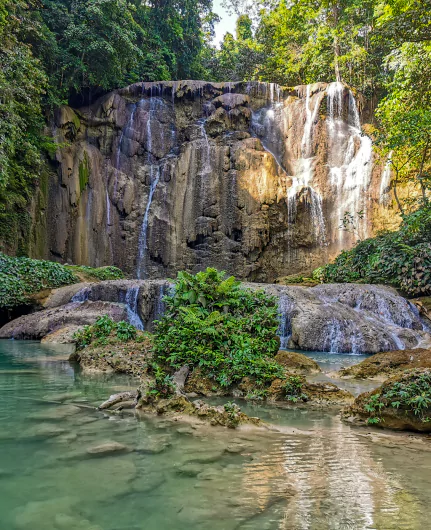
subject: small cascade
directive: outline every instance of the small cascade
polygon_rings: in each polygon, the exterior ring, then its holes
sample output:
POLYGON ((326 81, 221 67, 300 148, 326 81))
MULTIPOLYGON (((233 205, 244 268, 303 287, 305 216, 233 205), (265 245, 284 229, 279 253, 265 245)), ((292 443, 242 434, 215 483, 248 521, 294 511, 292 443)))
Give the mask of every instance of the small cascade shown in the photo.
POLYGON ((158 320, 159 319, 164 315, 166 308, 166 307, 165 303, 163 299, 166 294, 166 289, 165 285, 161 285, 159 291, 156 302, 154 308, 154 320, 158 320))
POLYGON ((288 343, 292 333, 291 319, 292 315, 292 311, 294 307, 294 301, 290 297, 285 294, 281 294, 279 297, 278 307, 279 321, 279 327, 277 333, 280 339, 280 349, 287 349, 288 343))
POLYGON ((116 194, 118 186, 118 181, 119 173, 121 169, 121 155, 123 147, 125 137, 129 137, 134 130, 134 121, 137 108, 139 107, 142 101, 132 105, 132 109, 129 120, 126 125, 122 130, 119 139, 117 147, 115 162, 114 166, 115 170, 114 195, 116 194))
POLYGON ((355 98, 352 92, 348 89, 348 107, 345 109, 345 95, 346 87, 340 82, 330 83, 327 92, 327 100, 328 112, 327 125, 329 140, 329 151, 328 156, 330 180, 337 198, 338 208, 335 212, 333 221, 338 233, 339 244, 343 243, 344 232, 337 228, 346 211, 355 216, 362 211, 362 218, 359 222, 360 238, 368 237, 367 201, 367 194, 371 176, 372 166, 372 142, 370 138, 362 133, 360 118, 355 98))
POLYGON ((87 287, 85 287, 79 291, 72 297, 71 302, 76 303, 82 303, 88 301, 91 293, 91 288, 87 287))
POLYGON ((380 190, 379 200, 380 204, 387 205, 389 201, 389 193, 392 173, 391 168, 392 164, 391 162, 393 151, 391 151, 388 156, 382 175, 381 181, 380 190))
POLYGON ((148 237, 148 222, 150 210, 154 194, 156 190, 160 177, 160 170, 159 166, 151 166, 151 172, 150 174, 151 182, 147 205, 145 210, 138 245, 138 254, 137 279, 146 278, 146 269, 145 265, 146 255, 148 249, 148 245, 147 241, 148 237))
POLYGON ((144 325, 139 315, 138 310, 138 306, 139 286, 131 286, 127 291, 125 297, 125 302, 127 310, 127 314, 129 323, 139 330, 144 330, 144 325))
POLYGON ((207 119, 200 119, 197 123, 201 132, 201 141, 203 146, 202 150, 202 154, 201 175, 208 175, 211 171, 211 148, 205 126, 207 119))

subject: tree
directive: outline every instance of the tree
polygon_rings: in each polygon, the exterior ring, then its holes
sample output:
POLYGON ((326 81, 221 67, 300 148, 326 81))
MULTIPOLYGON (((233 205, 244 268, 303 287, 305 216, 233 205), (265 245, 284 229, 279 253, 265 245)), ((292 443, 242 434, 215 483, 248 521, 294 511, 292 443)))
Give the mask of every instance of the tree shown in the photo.
POLYGON ((28 36, 36 34, 40 30, 30 17, 30 9, 37 6, 37 2, 0 0, 0 37, 2 44, 0 51, 0 231, 4 237, 7 237, 15 216, 24 209, 32 193, 33 186, 42 169, 43 161, 42 150, 49 145, 49 141, 42 134, 44 123, 42 112, 41 101, 46 86, 47 80, 39 61, 33 57, 31 46, 22 43, 28 36))

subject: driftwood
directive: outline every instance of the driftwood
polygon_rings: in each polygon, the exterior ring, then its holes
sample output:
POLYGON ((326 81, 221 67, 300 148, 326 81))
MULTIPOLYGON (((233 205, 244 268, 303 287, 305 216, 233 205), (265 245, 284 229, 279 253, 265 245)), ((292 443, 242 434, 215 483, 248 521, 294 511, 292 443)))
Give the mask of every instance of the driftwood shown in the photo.
POLYGON ((127 391, 111 395, 108 400, 102 403, 98 408, 98 410, 104 410, 110 408, 115 405, 122 402, 132 400, 137 401, 138 393, 135 391, 127 391))

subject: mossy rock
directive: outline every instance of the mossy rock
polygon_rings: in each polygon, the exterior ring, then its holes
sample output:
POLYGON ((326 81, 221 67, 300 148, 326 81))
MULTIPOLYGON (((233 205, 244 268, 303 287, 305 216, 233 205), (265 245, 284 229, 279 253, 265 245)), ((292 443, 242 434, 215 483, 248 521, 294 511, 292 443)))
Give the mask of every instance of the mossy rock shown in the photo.
POLYGON ((411 350, 400 350, 378 353, 368 358, 356 365, 343 369, 335 374, 339 377, 346 378, 365 379, 367 378, 381 380, 385 380, 403 372, 408 369, 423 368, 431 368, 431 350, 427 349, 413 349, 411 350))
POLYGON ((319 365, 312 359, 300 353, 291 351, 280 350, 275 357, 275 361, 279 364, 286 368, 289 372, 297 374, 308 374, 317 373, 321 372, 319 365))
POLYGON ((426 377, 429 385, 431 381, 431 369, 417 369, 415 370, 407 370, 401 374, 386 381, 379 387, 370 392, 362 393, 357 397, 352 405, 343 410, 342 416, 344 420, 357 425, 373 425, 377 427, 398 430, 431 433, 431 384, 427 391, 420 387, 420 377, 426 377), (419 408, 415 405, 418 396, 424 405, 419 408))
POLYGON ((184 389, 187 394, 191 394, 194 393, 201 396, 211 396, 218 395, 220 396, 229 395, 229 391, 227 389, 223 389, 217 382, 202 373, 201 369, 195 368, 192 373, 188 377, 184 389))

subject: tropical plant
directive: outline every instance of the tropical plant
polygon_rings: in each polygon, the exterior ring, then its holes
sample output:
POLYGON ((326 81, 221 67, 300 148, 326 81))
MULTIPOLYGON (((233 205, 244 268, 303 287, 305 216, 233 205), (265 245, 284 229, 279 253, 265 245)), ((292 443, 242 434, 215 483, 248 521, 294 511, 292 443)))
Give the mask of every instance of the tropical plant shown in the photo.
POLYGON ((78 281, 75 275, 63 265, 54 262, 38 260, 20 257, 10 257, 0 252, 0 308, 9 309, 16 306, 28 304, 32 295, 44 289, 55 288, 78 281))
POLYGON ((359 242, 353 249, 341 253, 334 262, 320 269, 318 274, 324 282, 346 282, 385 283, 390 284, 400 289, 409 295, 431 294, 431 207, 422 208, 403 218, 402 225, 398 231, 382 233, 376 237, 359 242))
POLYGON ((178 273, 173 293, 165 297, 166 311, 161 320, 156 324, 155 335, 155 360, 170 369, 176 369, 184 365, 200 368, 203 373, 213 379, 223 387, 227 387, 247 376, 263 386, 275 378, 283 376, 283 369, 272 359, 278 350, 279 343, 276 334, 278 326, 277 306, 274 298, 261 291, 245 289, 232 277, 226 277, 225 273, 209 267, 205 272, 192 275, 186 272, 178 273))
POLYGON ((284 391, 286 399, 295 403, 299 401, 308 401, 308 396, 303 390, 304 385, 305 381, 301 376, 293 375, 289 375, 285 381, 284 386, 284 391))
POLYGON ((366 422, 373 425, 384 421, 380 415, 385 408, 393 408, 404 410, 406 414, 412 413, 420 419, 420 421, 426 423, 430 421, 431 401, 431 373, 428 371, 413 370, 405 372, 398 380, 385 382, 377 393, 371 394, 364 404, 364 410, 370 415, 366 422))
POLYGON ((92 325, 87 325, 77 331, 74 335, 77 351, 79 351, 90 345, 95 345, 106 344, 108 337, 112 338, 121 342, 127 342, 139 339, 137 329, 133 326, 125 321, 115 322, 107 315, 101 317, 92 325))

